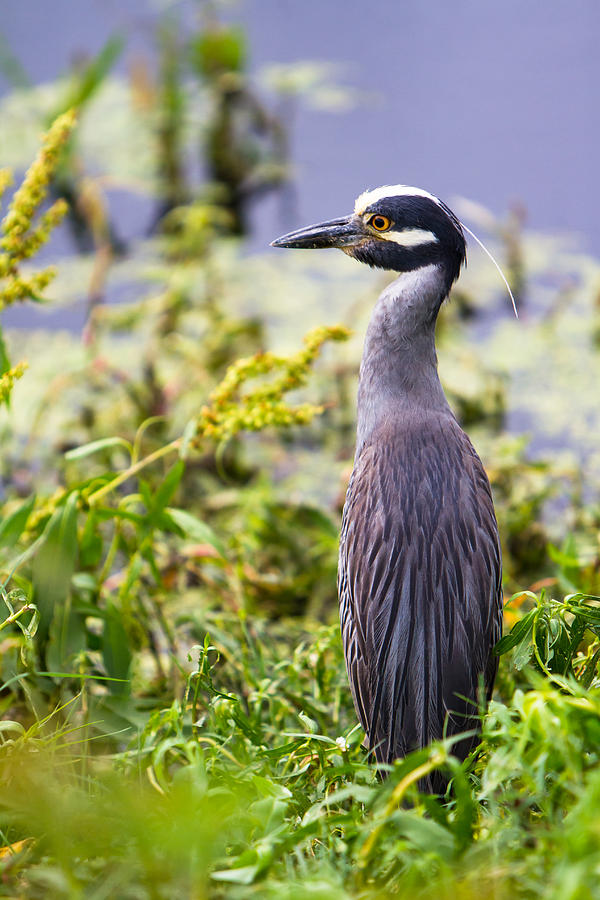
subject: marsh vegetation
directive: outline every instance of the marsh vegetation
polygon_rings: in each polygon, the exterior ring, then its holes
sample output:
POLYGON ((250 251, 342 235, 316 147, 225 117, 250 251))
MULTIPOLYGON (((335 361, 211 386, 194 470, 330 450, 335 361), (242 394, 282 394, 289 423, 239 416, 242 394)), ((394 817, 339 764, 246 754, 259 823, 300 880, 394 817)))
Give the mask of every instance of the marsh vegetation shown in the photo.
POLYGON ((21 171, 38 156, 10 200, 7 174, 0 240, 0 304, 38 304, 29 328, 8 328, 0 339, 2 471, 0 642, 0 897, 175 898, 577 897, 598 897, 600 770, 600 530, 597 386, 600 374, 600 267, 566 239, 525 233, 515 212, 501 222, 470 206, 471 219, 486 232, 521 300, 522 319, 515 324, 493 269, 475 253, 439 324, 440 372, 451 402, 482 454, 494 491, 505 560, 506 634, 498 646, 500 673, 476 755, 460 766, 448 741, 397 762, 382 783, 363 750, 343 665, 335 583, 340 510, 352 461, 356 375, 365 323, 383 277, 339 256, 249 254, 243 238, 252 197, 290 184, 285 109, 304 98, 341 102, 323 67, 273 70, 271 100, 247 80, 243 33, 208 21, 184 42, 169 19, 160 28, 158 73, 136 68, 126 83, 111 73, 121 47, 116 40, 63 82, 38 88, 19 87, 2 103, 4 160, 21 171), (145 234, 124 240, 105 193, 114 186, 145 191, 153 206, 145 234), (443 768, 453 781, 446 797, 420 795, 416 783, 431 768, 443 768), (58 329, 52 315, 85 297, 85 327, 58 329), (52 259, 52 233, 61 221, 68 251, 52 259), (208 176, 200 184, 188 175, 190 146, 208 176), (50 129, 40 151, 38 133, 50 129))

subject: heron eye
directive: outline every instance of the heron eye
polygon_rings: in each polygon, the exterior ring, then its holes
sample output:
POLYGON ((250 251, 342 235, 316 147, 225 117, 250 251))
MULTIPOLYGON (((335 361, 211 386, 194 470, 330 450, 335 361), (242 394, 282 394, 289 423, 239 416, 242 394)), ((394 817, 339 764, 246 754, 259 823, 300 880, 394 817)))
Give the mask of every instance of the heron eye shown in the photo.
POLYGON ((374 215, 368 220, 368 224, 378 231, 382 232, 388 230, 392 224, 388 218, 382 215, 374 215))

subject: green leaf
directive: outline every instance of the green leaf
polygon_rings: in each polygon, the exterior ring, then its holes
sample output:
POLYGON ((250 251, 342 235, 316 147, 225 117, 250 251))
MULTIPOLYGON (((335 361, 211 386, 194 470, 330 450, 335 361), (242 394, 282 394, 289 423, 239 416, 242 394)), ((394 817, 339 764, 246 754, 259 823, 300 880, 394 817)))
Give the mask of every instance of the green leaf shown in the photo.
POLYGON ((576 556, 564 551, 549 543, 548 546, 548 553, 551 559, 563 568, 568 569, 579 568, 580 562, 576 556))
MULTIPOLYGON (((138 489, 148 513, 150 513, 153 507, 153 495, 152 490, 149 484, 145 479, 139 478, 138 481, 138 489)), ((144 517, 144 521, 148 522, 148 514, 144 517)))
POLYGON ((18 737, 25 737, 26 732, 22 724, 16 721, 10 720, 2 720, 0 723, 0 734, 8 735, 9 734, 14 734, 18 737))
POLYGON ((515 624, 509 634, 500 639, 494 648, 495 655, 501 655, 507 652, 521 642, 526 639, 532 630, 537 609, 534 609, 529 612, 520 620, 515 624))
POLYGON ((161 587, 163 587, 163 581, 159 566, 155 555, 153 545, 149 542, 145 542, 139 551, 143 558, 148 564, 156 583, 161 587))
POLYGON ((292 792, 286 787, 260 775, 253 775, 252 782, 261 796, 266 797, 271 797, 280 800, 287 801, 293 797, 292 792))
POLYGON ((67 594, 63 603, 56 608, 50 626, 45 658, 48 669, 55 671, 65 670, 72 667, 74 658, 87 648, 87 630, 84 616, 80 614, 78 610, 74 610, 71 595, 67 594))
POLYGON ((100 564, 104 550, 104 544, 99 526, 99 519, 97 515, 96 510, 92 509, 88 515, 84 528, 79 541, 79 555, 81 567, 85 569, 95 568, 100 564))
POLYGON ((119 35, 114 35, 109 38, 95 58, 82 69, 70 85, 67 94, 52 118, 57 114, 73 108, 83 107, 93 96, 103 83, 123 49, 124 39, 119 35))
POLYGON ((120 597, 127 597, 130 593, 134 585, 140 577, 144 567, 144 559, 141 553, 138 550, 131 558, 126 571, 126 576, 119 590, 120 597))
POLYGON ((196 435, 198 427, 196 419, 194 418, 187 423, 183 432, 181 443, 179 450, 179 455, 180 459, 185 460, 189 454, 190 444, 196 435))
MULTIPOLYGON (((75 573, 72 579, 72 583, 75 588, 80 591, 95 593, 98 589, 98 580, 93 574, 83 571, 75 573)), ((81 605, 77 608, 81 610, 81 605)))
POLYGON ((580 683, 586 690, 590 687, 597 672, 599 661, 600 663, 600 648, 598 648, 586 664, 585 668, 580 678, 580 683))
POLYGON ((533 642, 524 638, 522 642, 516 647, 513 658, 513 665, 519 672, 530 660, 534 651, 533 642))
POLYGON ((14 546, 22 534, 35 503, 35 495, 32 495, 13 512, 0 522, 0 546, 8 548, 14 546))
POLYGON ((256 746, 261 746, 264 744, 264 740, 260 732, 255 727, 251 721, 240 708, 237 706, 231 710, 231 716, 242 733, 256 746))
POLYGON ((2 329, 0 325, 0 376, 6 373, 11 367, 10 360, 7 352, 2 329))
POLYGON ((240 884, 251 884, 267 871, 273 862, 275 848, 279 842, 275 841, 264 840, 258 841, 256 845, 243 852, 238 858, 231 869, 212 873, 212 877, 216 880, 240 884))
POLYGON ((138 513, 131 512, 130 510, 119 507, 120 508, 106 507, 95 507, 94 511, 99 520, 104 521, 114 519, 120 519, 125 521, 129 521, 137 525, 143 525, 145 517, 138 513))
POLYGON ((8 573, 2 585, 2 586, 6 588, 7 584, 22 565, 36 554, 38 550, 42 545, 44 540, 44 534, 41 534, 34 542, 16 557, 6 564, 6 569, 8 573))
POLYGON ((47 640, 53 619, 61 619, 63 635, 66 623, 64 618, 77 556, 77 510, 78 494, 72 493, 67 499, 64 505, 57 509, 48 522, 43 534, 43 542, 36 556, 33 566, 33 598, 40 612, 40 618, 38 634, 42 644, 47 640))
POLYGON ((406 811, 397 811, 393 817, 394 822, 398 827, 400 832, 418 849, 424 852, 432 853, 449 862, 456 852, 456 845, 452 832, 432 820, 421 817, 415 813, 406 811))
POLYGON ((131 457, 132 449, 131 444, 126 440, 117 436, 94 441, 68 451, 64 455, 65 459, 71 461, 84 458, 98 452, 118 446, 126 449, 131 457))
POLYGON ((586 622, 600 627, 600 608, 591 606, 584 604, 579 604, 577 605, 570 605, 569 610, 572 614, 586 622))
POLYGON ((124 679, 124 681, 109 682, 109 687, 112 693, 119 695, 127 694, 129 689, 129 676, 132 659, 132 655, 130 650, 128 636, 122 623, 120 612, 114 604, 109 603, 106 610, 102 642, 102 652, 105 669, 110 677, 118 679, 124 679))
POLYGON ((186 537, 195 542, 202 544, 208 544, 214 548, 221 556, 225 557, 225 547, 222 541, 208 525, 187 511, 169 507, 165 511, 175 524, 186 537))
POLYGON ((261 870, 261 866, 257 865, 247 866, 225 870, 216 871, 210 874, 214 880, 237 884, 248 885, 252 884, 261 870))
POLYGON ((170 469, 154 496, 152 507, 152 514, 153 518, 166 507, 173 496, 178 487, 185 470, 185 463, 179 458, 176 463, 170 469))

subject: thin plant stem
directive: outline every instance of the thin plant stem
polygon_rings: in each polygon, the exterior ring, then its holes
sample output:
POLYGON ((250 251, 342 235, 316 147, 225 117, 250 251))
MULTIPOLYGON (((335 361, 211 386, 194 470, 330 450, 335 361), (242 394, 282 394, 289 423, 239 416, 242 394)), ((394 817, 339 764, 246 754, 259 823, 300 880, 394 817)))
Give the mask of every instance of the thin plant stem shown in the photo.
POLYGON ((93 493, 87 498, 90 506, 95 505, 101 499, 114 490, 134 475, 156 461, 176 451, 180 448, 182 442, 182 438, 178 438, 168 444, 158 449, 143 459, 132 465, 122 472, 114 479, 93 493))

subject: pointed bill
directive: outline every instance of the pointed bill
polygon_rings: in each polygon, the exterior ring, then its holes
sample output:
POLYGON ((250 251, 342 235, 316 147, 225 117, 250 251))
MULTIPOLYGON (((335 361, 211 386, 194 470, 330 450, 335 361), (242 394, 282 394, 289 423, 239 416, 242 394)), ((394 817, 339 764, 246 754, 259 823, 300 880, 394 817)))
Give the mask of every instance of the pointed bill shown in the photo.
POLYGON ((302 228, 284 235, 271 242, 272 247, 308 249, 332 248, 342 248, 353 245, 365 237, 360 220, 353 216, 347 216, 302 228))

